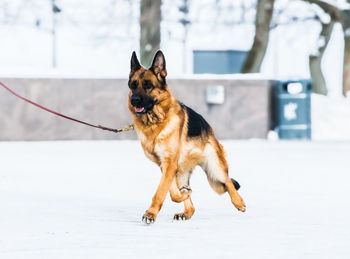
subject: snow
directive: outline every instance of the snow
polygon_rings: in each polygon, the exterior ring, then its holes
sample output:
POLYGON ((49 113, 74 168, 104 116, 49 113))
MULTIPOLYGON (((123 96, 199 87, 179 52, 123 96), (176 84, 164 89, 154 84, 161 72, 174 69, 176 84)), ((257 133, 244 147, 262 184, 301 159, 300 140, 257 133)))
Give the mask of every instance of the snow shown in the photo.
POLYGON ((328 97, 321 95, 313 94, 311 98, 312 129, 312 138, 315 140, 350 140, 350 100, 342 97, 328 97))
POLYGON ((219 196, 210 189, 203 172, 196 170, 192 178, 193 200, 196 210, 194 217, 187 222, 172 222, 173 214, 182 210, 182 205, 173 203, 167 198, 155 224, 148 226, 141 223, 141 217, 149 205, 160 178, 159 169, 146 159, 137 141, 97 141, 45 142, 0 142, 1 169, 0 174, 0 259, 21 258, 209 258, 350 258, 350 199, 348 157, 350 150, 350 142, 271 142, 254 140, 250 141, 223 141, 230 167, 230 173, 242 186, 240 192, 247 204, 247 213, 241 213, 234 209, 227 194, 219 196))

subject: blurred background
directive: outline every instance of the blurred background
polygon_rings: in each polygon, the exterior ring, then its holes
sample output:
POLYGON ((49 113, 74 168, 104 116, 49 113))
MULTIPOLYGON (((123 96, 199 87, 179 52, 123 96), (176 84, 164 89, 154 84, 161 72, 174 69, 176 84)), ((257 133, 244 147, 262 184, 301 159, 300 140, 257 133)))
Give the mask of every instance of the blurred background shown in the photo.
MULTIPOLYGON (((318 1, 314 0, 162 0, 92 0, 88 1, 48 0, 1 0, 0 5, 0 76, 4 83, 30 98, 70 115, 110 126, 123 126, 130 121, 125 107, 127 90, 126 80, 128 76, 131 52, 135 50, 144 66, 148 67, 156 50, 162 49, 166 57, 169 83, 179 99, 203 113, 218 131, 221 138, 283 138, 330 139, 337 140, 350 139, 350 102, 346 97, 350 89, 350 44, 349 40, 350 20, 350 3, 345 0, 318 1)), ((1 89, 0 93, 1 109, 1 127, 0 140, 85 139, 134 138, 133 134, 118 136, 102 133, 62 121, 22 103, 1 89)))

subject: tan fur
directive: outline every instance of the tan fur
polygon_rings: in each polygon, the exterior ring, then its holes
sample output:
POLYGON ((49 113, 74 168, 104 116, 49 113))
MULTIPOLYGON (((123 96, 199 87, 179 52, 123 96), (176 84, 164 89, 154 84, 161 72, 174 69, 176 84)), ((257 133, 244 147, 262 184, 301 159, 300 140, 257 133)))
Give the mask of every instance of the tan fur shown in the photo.
POLYGON ((179 103, 171 92, 166 84, 161 81, 165 80, 166 72, 161 66, 157 66, 153 71, 146 69, 142 67, 136 71, 130 72, 130 81, 137 81, 140 89, 136 90, 152 97, 156 102, 152 110, 140 116, 135 113, 135 109, 132 105, 130 99, 134 91, 130 91, 129 96, 128 107, 132 115, 135 128, 142 145, 145 155, 159 166, 162 172, 160 183, 152 200, 151 205, 144 215, 145 219, 154 221, 169 190, 171 198, 174 202, 184 202, 185 209, 183 213, 176 214, 175 217, 181 217, 185 219, 191 218, 194 212, 194 208, 191 199, 191 191, 189 188, 189 180, 192 171, 197 165, 201 166, 207 174, 208 180, 210 185, 217 193, 221 194, 228 190, 232 202, 238 210, 245 211, 245 205, 243 200, 237 192, 228 176, 228 167, 225 157, 225 153, 220 143, 216 139, 212 130, 210 128, 209 135, 189 138, 187 135, 187 124, 188 116, 186 111, 179 103), (155 87, 148 90, 142 89, 141 85, 144 80, 150 80, 155 87))

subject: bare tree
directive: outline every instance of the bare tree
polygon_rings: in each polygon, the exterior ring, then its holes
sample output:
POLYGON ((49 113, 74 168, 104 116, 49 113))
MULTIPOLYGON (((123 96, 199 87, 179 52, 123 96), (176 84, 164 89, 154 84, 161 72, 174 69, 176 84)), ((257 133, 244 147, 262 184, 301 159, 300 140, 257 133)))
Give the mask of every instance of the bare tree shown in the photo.
POLYGON ((345 96, 350 93, 350 10, 344 10, 342 11, 343 17, 343 21, 344 39, 345 43, 344 48, 344 52, 343 73, 343 95, 345 96))
POLYGON ((266 52, 269 37, 270 25, 273 13, 274 5, 275 0, 258 0, 256 12, 256 17, 255 26, 256 28, 254 41, 252 47, 249 52, 242 68, 242 73, 255 73, 259 72, 266 52))
POLYGON ((140 20, 140 30, 141 28, 140 37, 140 53, 141 63, 146 66, 150 65, 154 54, 160 47, 160 33, 161 11, 161 0, 141 0, 141 4, 140 9, 141 9, 140 20))
MULTIPOLYGON (((350 90, 350 10, 342 10, 336 6, 332 4, 323 1, 317 0, 303 0, 310 3, 318 5, 322 10, 329 14, 331 18, 331 22, 328 26, 330 29, 331 23, 337 22, 341 23, 344 33, 344 39, 345 45, 344 50, 343 73, 343 95, 345 96, 350 90)), ((348 3, 350 3, 350 0, 347 0, 348 3)), ((331 33, 331 29, 330 31, 329 33, 331 33)), ((324 31, 324 29, 321 30, 324 31)))
POLYGON ((57 64, 57 49, 56 45, 57 41, 56 30, 57 21, 56 14, 60 13, 61 11, 61 9, 56 5, 56 1, 55 0, 51 0, 52 10, 52 31, 51 29, 52 37, 52 67, 55 68, 56 68, 57 64))
POLYGON ((335 22, 341 22, 341 14, 336 8, 329 4, 322 1, 314 0, 304 0, 307 2, 318 5, 322 10, 328 14, 330 18, 330 22, 322 22, 321 19, 316 19, 320 21, 322 28, 318 38, 317 45, 317 50, 309 56, 309 63, 310 73, 313 83, 313 88, 314 92, 320 94, 327 95, 328 92, 325 80, 322 72, 321 65, 323 55, 326 49, 332 33, 335 22))
POLYGON ((309 56, 309 62, 310 74, 312 79, 313 85, 313 92, 320 94, 327 95, 328 92, 326 84, 321 68, 321 62, 331 36, 335 22, 332 18, 329 23, 321 23, 322 29, 319 35, 317 43, 317 50, 309 56))

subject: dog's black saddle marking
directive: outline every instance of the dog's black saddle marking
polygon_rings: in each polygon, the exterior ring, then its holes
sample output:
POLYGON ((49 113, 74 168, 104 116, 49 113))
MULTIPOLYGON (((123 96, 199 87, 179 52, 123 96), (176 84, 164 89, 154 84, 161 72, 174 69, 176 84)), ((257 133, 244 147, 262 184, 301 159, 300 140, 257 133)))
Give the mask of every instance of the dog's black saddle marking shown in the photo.
POLYGON ((181 104, 184 109, 186 109, 188 116, 188 121, 187 123, 188 131, 187 133, 188 137, 194 137, 199 136, 203 133, 207 135, 209 135, 208 134, 210 127, 209 125, 201 115, 195 112, 195 111, 183 104, 181 104))

